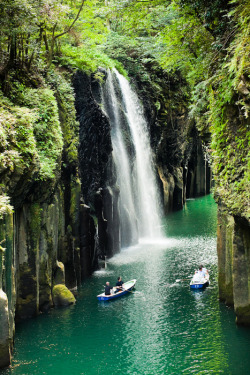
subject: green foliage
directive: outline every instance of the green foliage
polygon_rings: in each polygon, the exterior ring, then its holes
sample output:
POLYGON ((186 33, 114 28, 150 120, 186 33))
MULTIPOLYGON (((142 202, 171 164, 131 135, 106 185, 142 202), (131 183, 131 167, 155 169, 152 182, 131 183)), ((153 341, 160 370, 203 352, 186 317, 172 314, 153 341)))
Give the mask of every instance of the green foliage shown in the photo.
POLYGON ((0 148, 1 154, 0 158, 1 172, 8 171, 13 172, 16 167, 23 169, 28 168, 36 163, 38 156, 36 148, 36 141, 33 132, 33 125, 37 118, 35 112, 25 107, 22 108, 14 106, 11 102, 2 96, 0 99, 0 140, 1 144, 0 148))
POLYGON ((76 119, 75 103, 75 99, 73 89, 68 78, 52 69, 47 77, 47 82, 55 89, 54 94, 57 101, 58 110, 59 114, 60 126, 62 130, 63 141, 64 155, 64 164, 67 163, 67 165, 76 165, 78 158, 78 147, 79 129, 79 125, 76 119))
MULTIPOLYGON (((107 51, 111 57, 118 59, 128 68, 129 73, 133 75, 140 74, 140 79, 146 70, 145 83, 150 81, 152 76, 152 60, 157 59, 165 71, 172 75, 177 73, 182 75, 188 83, 189 88, 185 91, 191 91, 190 104, 190 117, 195 119, 198 128, 207 143, 210 133, 211 143, 208 147, 211 153, 213 164, 214 177, 216 184, 216 192, 232 214, 249 217, 249 131, 250 81, 250 3, 246 0, 239 2, 235 0, 228 2, 224 0, 209 1, 201 0, 182 0, 141 2, 125 1, 111 1, 112 7, 109 14, 109 22, 113 31, 109 36, 106 43, 107 51), (147 58, 151 67, 149 71, 144 67, 148 65, 147 58)), ((166 111, 177 111, 173 103, 166 111)), ((173 97, 172 102, 177 99, 173 97)))
POLYGON ((34 122, 33 129, 34 136, 36 140, 36 145, 40 163, 40 178, 42 179, 55 178, 54 174, 56 169, 60 164, 61 153, 63 145, 62 133, 59 121, 58 109, 56 100, 53 91, 47 88, 32 89, 28 88, 25 88, 22 93, 23 97, 22 104, 36 111, 36 121, 34 122))
POLYGON ((53 179, 63 157, 64 166, 75 166, 77 162, 78 125, 75 119, 74 96, 68 76, 61 71, 81 69, 88 73, 95 73, 96 79, 101 81, 103 77, 97 70, 99 66, 116 69, 126 76, 125 66, 129 76, 135 79, 140 78, 140 82, 152 95, 156 110, 163 121, 167 122, 173 111, 178 114, 189 101, 190 117, 194 119, 201 134, 207 140, 211 134, 211 152, 217 192, 233 214, 248 216, 249 185, 249 125, 250 79, 250 4, 248 0, 239 1, 213 0, 157 0, 147 1, 125 0, 77 0, 73 1, 39 0, 0 0, 0 71, 4 89, 11 101, 1 96, 0 121, 0 173, 10 174, 19 169, 20 173, 31 169, 35 171, 38 179, 53 179), (29 76, 30 83, 19 77, 29 76), (159 73, 159 63, 164 71, 159 73), (29 72, 34 72, 32 79, 29 72))
MULTIPOLYGON (((71 63, 69 59, 73 53, 76 61, 68 65, 79 67, 80 64, 83 69, 94 71, 93 59, 93 55, 99 52, 94 50, 99 44, 103 42, 108 32, 106 25, 105 12, 105 3, 101 0, 75 0, 74 2, 67 0, 59 2, 55 0, 37 0, 33 1, 29 0, 15 0, 11 2, 4 0, 0 0, 0 17, 1 21, 0 42, 0 56, 3 63, 2 69, 7 70, 17 66, 22 69, 30 71, 35 68, 41 71, 46 70, 50 67, 53 62, 57 63, 59 57, 65 58, 67 63, 71 63), (74 47, 79 47, 80 51, 76 53, 70 49, 74 47)), ((104 58, 101 56, 97 56, 97 60, 104 58)))
MULTIPOLYGON (((0 195, 0 219, 1 219, 7 214, 11 214, 13 212, 13 208, 10 204, 10 198, 8 196, 1 194, 0 195)), ((0 250, 3 249, 0 245, 0 250)), ((0 244, 1 246, 1 242, 0 244)))
POLYGON ((10 101, 3 97, 1 98, 2 102, 0 113, 1 123, 0 121, 1 147, 1 169, 4 171, 13 172, 17 167, 21 170, 39 168, 39 179, 54 178, 54 172, 59 165, 63 143, 62 138, 62 133, 59 121, 57 103, 52 90, 45 88, 35 89, 25 88, 18 97, 19 107, 14 106, 10 101))
POLYGON ((158 57, 164 69, 171 71, 180 70, 190 83, 192 88, 198 82, 205 78, 208 64, 208 61, 210 61, 212 52, 210 47, 213 40, 212 36, 196 16, 185 7, 181 7, 178 2, 172 2, 167 8, 166 13, 168 17, 168 22, 162 31, 158 41, 164 48, 158 53, 158 57))
POLYGON ((248 218, 250 217, 249 199, 250 197, 249 187, 250 177, 250 128, 249 116, 250 82, 249 78, 250 68, 250 53, 249 44, 250 38, 249 17, 249 2, 242 3, 230 13, 230 17, 234 17, 236 25, 232 32, 235 35, 228 49, 223 62, 217 66, 216 74, 212 75, 209 79, 199 84, 193 92, 193 103, 191 109, 191 113, 195 118, 201 132, 210 132, 212 136, 212 140, 210 148, 212 157, 216 196, 220 197, 232 215, 242 215, 248 218))
POLYGON ((61 55, 58 59, 59 63, 60 64, 65 67, 72 68, 75 70, 79 69, 88 73, 92 73, 98 70, 99 65, 100 66, 108 68, 115 68, 121 72, 125 73, 123 66, 117 61, 108 57, 106 53, 103 52, 100 48, 96 47, 84 47, 86 46, 77 47, 69 45, 63 45, 61 48, 61 55))
MULTIPOLYGON (((144 74, 148 75, 144 79, 150 80, 148 74, 144 72, 142 60, 143 60, 145 51, 141 48, 140 43, 136 40, 127 36, 121 35, 119 33, 112 31, 109 35, 106 42, 103 47, 104 51, 109 55, 111 59, 119 61, 121 66, 125 66, 131 76, 134 76, 140 72, 141 78, 144 74)), ((128 73, 124 74, 124 68, 122 74, 126 75, 128 73)), ((117 65, 114 67, 118 68, 117 65)))

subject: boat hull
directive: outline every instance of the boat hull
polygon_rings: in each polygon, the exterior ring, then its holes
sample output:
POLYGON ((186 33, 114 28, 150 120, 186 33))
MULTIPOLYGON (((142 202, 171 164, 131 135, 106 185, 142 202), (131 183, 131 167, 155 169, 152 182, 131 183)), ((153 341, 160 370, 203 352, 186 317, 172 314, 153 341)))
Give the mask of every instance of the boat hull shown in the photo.
POLYGON ((201 277, 199 275, 196 271, 190 283, 190 288, 193 289, 202 289, 208 286, 209 284, 209 276, 208 272, 205 276, 201 277))
POLYGON ((136 281, 136 279, 134 279, 129 281, 125 283, 124 284, 124 290, 121 291, 114 294, 108 295, 106 295, 103 293, 97 296, 97 299, 100 301, 110 301, 116 299, 125 295, 131 292, 135 285, 136 281))
POLYGON ((208 280, 207 282, 204 283, 190 284, 190 288, 193 289, 202 289, 208 286, 209 284, 208 280))

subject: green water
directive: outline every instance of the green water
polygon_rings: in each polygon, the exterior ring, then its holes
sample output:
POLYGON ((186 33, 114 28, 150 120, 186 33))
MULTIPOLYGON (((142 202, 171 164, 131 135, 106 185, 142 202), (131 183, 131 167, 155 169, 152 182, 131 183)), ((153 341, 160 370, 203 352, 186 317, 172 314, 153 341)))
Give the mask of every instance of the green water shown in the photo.
POLYGON ((110 260, 107 270, 99 271, 83 284, 78 293, 77 305, 64 309, 56 309, 47 314, 25 322, 17 326, 13 364, 13 368, 0 372, 2 374, 86 374, 119 375, 130 374, 174 374, 207 374, 246 375, 250 374, 250 330, 236 326, 234 312, 218 301, 216 242, 216 207, 211 197, 188 201, 184 210, 170 215, 166 218, 165 224, 167 239, 154 243, 145 243, 126 249, 110 260), (118 300, 106 303, 97 301, 96 296, 103 290, 102 285, 108 280, 113 283, 120 274, 125 281, 133 278, 137 278, 136 291, 118 300), (211 285, 204 291, 190 291, 188 281, 175 282, 178 279, 189 278, 201 261, 210 271, 211 285))

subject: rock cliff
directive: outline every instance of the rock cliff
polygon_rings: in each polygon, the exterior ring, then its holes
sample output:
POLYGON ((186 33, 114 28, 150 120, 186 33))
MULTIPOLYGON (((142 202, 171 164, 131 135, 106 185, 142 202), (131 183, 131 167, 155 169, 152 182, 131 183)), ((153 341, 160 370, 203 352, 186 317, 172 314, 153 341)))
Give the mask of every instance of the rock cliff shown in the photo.
POLYGON ((188 117, 188 99, 187 84, 183 78, 178 74, 170 75, 165 72, 158 66, 156 62, 151 62, 143 66, 143 70, 139 73, 132 75, 132 81, 136 87, 145 108, 145 114, 150 127, 151 139, 151 143, 155 153, 157 167, 158 165, 159 181, 161 188, 165 213, 182 208, 187 198, 197 197, 210 193, 212 180, 211 175, 211 167, 209 157, 204 139, 201 138, 194 122, 188 117), (150 78, 144 79, 145 76, 150 78))
MULTIPOLYGON (((178 111, 168 113, 169 109, 182 83, 178 77, 169 78, 164 76, 162 71, 159 67, 157 79, 157 90, 148 83, 143 83, 140 76, 131 77, 144 105, 145 113, 149 126, 151 137, 151 142, 154 152, 154 157, 158 172, 158 182, 165 213, 182 208, 187 198, 200 196, 210 192, 211 182, 211 170, 206 151, 194 123, 189 121, 187 114, 187 103, 184 96, 178 97, 179 103, 178 111)), ((80 123, 80 138, 79 155, 83 194, 90 209, 91 214, 98 225, 98 257, 111 256, 120 250, 121 241, 119 215, 119 187, 117 183, 116 174, 112 157, 111 130, 109 119, 102 109, 102 101, 101 97, 102 83, 93 76, 89 77, 85 74, 79 72, 75 75, 74 84, 76 95, 76 104, 77 116, 80 123)), ((126 121, 122 120, 124 116, 121 111, 121 125, 124 133, 128 139, 126 121)), ((129 152, 133 159, 133 148, 127 139, 129 152)), ((106 72, 102 69, 103 80, 107 79, 106 72)))
POLYGON ((74 94, 69 78, 55 72, 53 76, 47 76, 46 81, 39 81, 32 87, 22 84, 16 77, 11 90, 5 95, 1 94, 0 133, 1 140, 0 175, 1 179, 0 192, 0 315, 1 319, 0 340, 0 366, 7 366, 10 362, 15 326, 15 321, 32 317, 54 306, 52 295, 53 286, 59 283, 71 288, 76 286, 91 273, 94 267, 94 244, 95 226, 89 214, 89 207, 85 205, 82 198, 78 164, 78 143, 79 131, 76 119, 74 94), (22 90, 15 89, 21 86, 22 90))
MULTIPOLYGON (((95 77, 79 72, 74 76, 74 93, 68 76, 58 72, 53 76, 47 76, 46 81, 38 82, 31 87, 23 85, 22 90, 14 88, 7 94, 1 96, 1 158, 0 171, 1 175, 0 262, 0 314, 1 318, 0 341, 0 367, 10 363, 16 321, 32 317, 52 307, 55 303, 52 292, 56 285, 65 284, 69 288, 74 288, 98 266, 98 257, 111 256, 120 250, 121 241, 119 207, 119 188, 112 158, 111 130, 109 120, 102 109, 100 98, 100 83, 95 77)), ((162 80, 160 94, 149 87, 142 91, 143 82, 138 78, 137 89, 141 96, 150 128, 152 145, 159 176, 158 180, 164 205, 165 212, 182 208, 186 198, 208 193, 210 188, 210 171, 208 163, 204 159, 204 149, 194 125, 188 120, 183 100, 178 112, 169 114, 170 99, 180 82, 162 80)), ((21 84, 16 77, 16 87, 20 88, 21 84)))
MULTIPOLYGON (((244 109, 239 105, 240 99, 249 102, 249 96, 244 89, 243 93, 241 85, 237 95, 237 101, 230 105, 225 106, 225 118, 228 124, 220 133, 221 142, 218 142, 218 134, 214 135, 216 143, 214 166, 214 175, 216 184, 215 195, 218 205, 218 240, 217 245, 218 257, 219 291, 220 299, 233 306, 236 314, 236 323, 250 326, 250 286, 249 282, 250 268, 250 225, 249 182, 249 118, 243 114, 244 109)), ((249 89, 250 85, 246 83, 249 89)))

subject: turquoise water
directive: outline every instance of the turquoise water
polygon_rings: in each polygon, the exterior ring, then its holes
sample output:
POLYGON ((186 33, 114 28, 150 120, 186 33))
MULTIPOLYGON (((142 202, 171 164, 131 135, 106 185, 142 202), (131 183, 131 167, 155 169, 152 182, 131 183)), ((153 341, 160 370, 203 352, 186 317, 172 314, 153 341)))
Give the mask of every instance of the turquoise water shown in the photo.
POLYGON ((216 207, 210 195, 196 200, 189 200, 184 210, 170 215, 166 219, 165 224, 167 239, 154 243, 142 243, 137 246, 125 249, 119 254, 111 259, 106 270, 98 271, 82 285, 78 292, 77 305, 64 309, 55 309, 34 319, 24 322, 17 326, 13 364, 12 368, 0 372, 1 375, 12 374, 66 374, 108 375, 119 374, 167 374, 171 375, 190 374, 207 374, 248 375, 250 366, 250 329, 235 326, 235 317, 233 310, 218 301, 216 241, 216 207), (125 281, 136 278, 137 282, 135 292, 115 301, 106 303, 97 301, 96 297, 103 289, 105 281, 115 282, 120 274, 125 281), (190 291, 188 281, 179 279, 189 279, 201 261, 210 271, 211 284, 205 291, 190 291))

